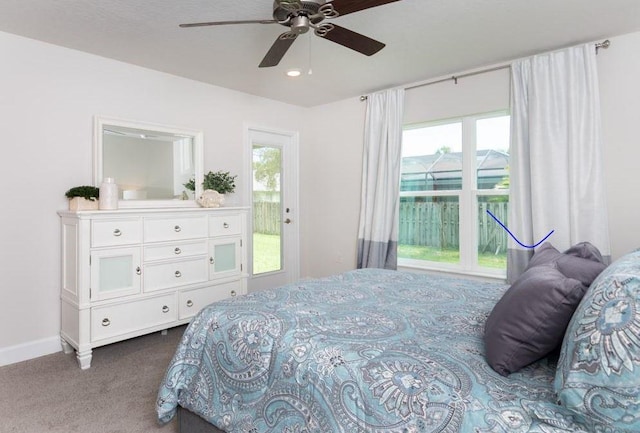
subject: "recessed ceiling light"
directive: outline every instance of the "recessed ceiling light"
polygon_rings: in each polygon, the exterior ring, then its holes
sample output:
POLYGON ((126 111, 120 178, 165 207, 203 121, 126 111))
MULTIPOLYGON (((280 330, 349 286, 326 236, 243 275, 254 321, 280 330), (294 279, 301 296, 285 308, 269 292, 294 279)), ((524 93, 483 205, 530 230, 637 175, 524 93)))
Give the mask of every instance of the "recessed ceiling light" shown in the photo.
POLYGON ((301 75, 301 71, 298 69, 291 69, 286 72, 287 76, 292 77, 297 77, 301 75))

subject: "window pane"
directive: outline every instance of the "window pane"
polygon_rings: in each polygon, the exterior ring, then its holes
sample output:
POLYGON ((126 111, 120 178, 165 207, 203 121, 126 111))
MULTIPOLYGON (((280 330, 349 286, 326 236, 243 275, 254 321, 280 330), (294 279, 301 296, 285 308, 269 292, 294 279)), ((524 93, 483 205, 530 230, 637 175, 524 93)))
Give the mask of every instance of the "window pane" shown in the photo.
POLYGON ((104 292, 129 288, 133 286, 133 257, 130 255, 121 256, 103 257, 99 258, 99 291, 104 292))
POLYGON ((508 234, 504 228, 489 215, 488 210, 492 214, 506 226, 507 225, 508 205, 508 195, 501 195, 497 196, 478 196, 478 266, 483 267, 502 269, 506 269, 506 254, 508 234))
POLYGON ((403 130, 401 181, 401 191, 457 190, 462 189, 462 122, 457 122, 403 130))
POLYGON ((253 145, 253 152, 253 271, 253 275, 282 270, 282 246, 281 229, 282 219, 280 181, 282 170, 282 152, 280 148, 267 146, 253 145))
POLYGON ((214 266, 214 270, 216 273, 230 271, 234 270, 236 267, 236 244, 233 242, 226 244, 221 244, 215 245, 214 250, 215 262, 214 266))
POLYGON ((509 151, 510 129, 510 116, 495 117, 476 120, 477 169, 477 183, 478 189, 509 189, 509 151))
POLYGON ((421 260, 456 264, 460 262, 459 241, 459 200, 457 196, 451 197, 402 197, 400 202, 399 225, 398 258, 421 260))

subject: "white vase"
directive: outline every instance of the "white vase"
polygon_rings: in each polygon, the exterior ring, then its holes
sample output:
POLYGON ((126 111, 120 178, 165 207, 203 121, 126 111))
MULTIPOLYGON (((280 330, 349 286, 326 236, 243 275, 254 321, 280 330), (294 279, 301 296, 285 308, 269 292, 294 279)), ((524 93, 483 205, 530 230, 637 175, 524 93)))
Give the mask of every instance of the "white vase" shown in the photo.
POLYGON ((99 209, 104 210, 111 210, 118 209, 118 205, 119 193, 117 184, 115 182, 114 178, 108 177, 103 179, 103 181, 99 189, 99 209))

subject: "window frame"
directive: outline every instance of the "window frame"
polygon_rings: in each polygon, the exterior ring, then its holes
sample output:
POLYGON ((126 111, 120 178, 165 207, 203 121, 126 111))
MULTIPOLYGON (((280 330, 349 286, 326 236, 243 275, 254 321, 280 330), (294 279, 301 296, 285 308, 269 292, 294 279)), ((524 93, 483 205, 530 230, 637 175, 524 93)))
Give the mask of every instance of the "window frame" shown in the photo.
POLYGON ((477 189, 477 142, 476 124, 478 120, 511 115, 509 110, 498 110, 489 112, 411 124, 403 126, 403 131, 460 122, 462 126, 462 189, 455 190, 400 191, 400 197, 457 197, 460 208, 459 213, 459 249, 460 259, 458 263, 451 263, 412 259, 398 257, 398 267, 416 270, 441 271, 453 273, 502 279, 506 277, 506 269, 498 269, 479 266, 478 261, 478 240, 479 236, 478 223, 478 198, 488 196, 509 196, 510 189, 477 189), (474 155, 473 159, 467 155, 474 155))

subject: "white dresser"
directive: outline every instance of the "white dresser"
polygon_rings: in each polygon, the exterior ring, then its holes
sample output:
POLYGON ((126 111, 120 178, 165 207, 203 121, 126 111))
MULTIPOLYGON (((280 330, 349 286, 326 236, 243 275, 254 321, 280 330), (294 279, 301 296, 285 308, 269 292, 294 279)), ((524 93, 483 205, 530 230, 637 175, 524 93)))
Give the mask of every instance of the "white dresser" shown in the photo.
POLYGON ((247 210, 243 208, 220 208, 214 209, 194 208, 176 209, 130 209, 113 211, 59 212, 61 219, 62 262, 61 283, 61 338, 63 350, 68 354, 75 348, 80 368, 90 368, 93 348, 186 323, 203 307, 214 301, 246 293, 246 262, 247 210))

